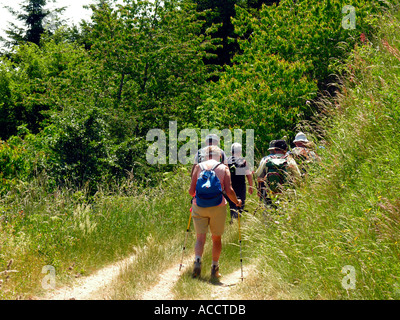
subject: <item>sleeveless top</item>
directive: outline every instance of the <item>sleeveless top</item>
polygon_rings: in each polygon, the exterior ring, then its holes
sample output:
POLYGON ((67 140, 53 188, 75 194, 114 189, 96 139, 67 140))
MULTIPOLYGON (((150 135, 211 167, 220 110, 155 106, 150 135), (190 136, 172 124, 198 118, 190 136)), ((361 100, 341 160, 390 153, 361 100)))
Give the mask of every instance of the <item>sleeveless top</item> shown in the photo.
MULTIPOLYGON (((214 170, 217 176, 220 181, 223 192, 224 190, 224 182, 226 166, 222 163, 222 164, 215 168, 215 170, 214 170)), ((202 162, 202 166, 206 169, 211 169, 214 165, 218 163, 218 161, 211 159, 213 160, 209 160, 202 162)), ((227 201, 223 195, 222 199, 223 197, 222 202, 217 206, 223 206, 227 204, 227 201)), ((196 199, 194 196, 193 200, 193 204, 197 205, 196 203, 196 199)), ((199 175, 196 177, 198 178, 200 174, 201 170, 200 169, 199 175)))

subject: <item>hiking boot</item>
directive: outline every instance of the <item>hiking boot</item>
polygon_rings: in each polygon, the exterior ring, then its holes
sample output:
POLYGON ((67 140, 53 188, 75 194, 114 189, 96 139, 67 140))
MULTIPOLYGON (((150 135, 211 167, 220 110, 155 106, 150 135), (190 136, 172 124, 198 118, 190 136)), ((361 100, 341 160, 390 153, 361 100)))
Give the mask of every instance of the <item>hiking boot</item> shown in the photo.
POLYGON ((193 278, 199 277, 201 273, 201 262, 198 260, 197 259, 194 263, 194 267, 192 275, 193 278))
POLYGON ((211 277, 217 279, 221 277, 221 274, 219 272, 219 266, 216 266, 214 264, 211 268, 211 277))

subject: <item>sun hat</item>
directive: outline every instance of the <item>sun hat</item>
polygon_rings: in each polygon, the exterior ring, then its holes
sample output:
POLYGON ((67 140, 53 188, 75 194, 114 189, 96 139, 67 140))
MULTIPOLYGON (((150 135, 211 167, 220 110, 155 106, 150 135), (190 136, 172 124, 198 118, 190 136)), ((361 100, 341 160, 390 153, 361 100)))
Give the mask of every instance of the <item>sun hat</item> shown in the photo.
POLYGON ((287 144, 285 140, 275 140, 275 141, 274 145, 275 149, 280 149, 286 151, 288 148, 287 144))
POLYGON ((306 136, 303 132, 299 132, 295 137, 294 142, 293 140, 294 144, 296 142, 309 142, 306 136))
POLYGON ((215 134, 211 134, 207 135, 205 140, 207 145, 218 145, 219 143, 219 137, 215 134))
POLYGON ((268 151, 270 151, 275 149, 275 144, 276 140, 272 140, 269 145, 268 151))

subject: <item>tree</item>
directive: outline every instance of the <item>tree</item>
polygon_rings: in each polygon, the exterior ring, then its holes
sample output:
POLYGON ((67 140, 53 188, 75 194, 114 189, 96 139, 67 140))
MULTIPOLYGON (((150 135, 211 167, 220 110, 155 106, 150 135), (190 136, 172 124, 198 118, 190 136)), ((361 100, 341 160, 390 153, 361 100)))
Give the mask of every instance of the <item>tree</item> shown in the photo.
POLYGON ((270 140, 284 136, 293 137, 295 128, 301 121, 311 119, 316 110, 306 102, 315 99, 320 91, 324 89, 324 84, 329 84, 333 88, 331 75, 337 75, 335 62, 342 61, 346 55, 344 43, 350 48, 355 44, 361 31, 368 31, 367 12, 374 12, 377 3, 360 0, 358 6, 364 8, 357 13, 357 30, 346 30, 341 27, 340 22, 342 18, 342 4, 340 0, 325 0, 317 3, 312 0, 295 1, 291 0, 281 0, 279 5, 265 6, 254 15, 243 8, 236 6, 236 16, 233 20, 238 38, 241 54, 236 55, 233 60, 234 64, 226 70, 217 82, 210 85, 209 93, 204 99, 203 105, 198 108, 198 117, 211 127, 228 128, 255 128, 255 142, 259 150, 266 152, 270 140))
POLYGON ((232 20, 236 15, 236 6, 246 9, 255 13, 261 8, 263 4, 268 5, 279 4, 279 0, 190 0, 197 5, 197 10, 200 12, 207 12, 202 32, 205 33, 207 29, 213 25, 217 26, 216 30, 212 33, 212 38, 217 42, 219 39, 219 46, 209 52, 216 54, 213 57, 205 60, 206 64, 214 64, 222 66, 227 65, 232 65, 232 57, 241 50, 237 42, 237 37, 232 20))
POLYGON ((214 56, 205 60, 206 64, 214 64, 222 66, 231 64, 231 59, 237 50, 238 48, 236 41, 230 41, 230 39, 235 38, 234 33, 234 28, 230 18, 235 17, 235 5, 239 4, 240 0, 192 0, 197 6, 197 10, 200 12, 207 12, 202 32, 205 34, 207 29, 214 25, 218 27, 217 30, 212 33, 212 38, 220 42, 217 48, 210 51, 214 56))
MULTIPOLYGON (((261 8, 263 4, 268 5, 272 5, 274 4, 279 5, 280 0, 247 0, 247 5, 248 9, 253 8, 257 9, 257 10, 261 9, 261 8)), ((295 1, 297 0, 293 0, 295 1)))
POLYGON ((20 27, 11 22, 9 29, 5 31, 10 40, 5 40, 5 45, 8 47, 13 47, 22 43, 31 42, 40 45, 40 40, 42 35, 46 30, 46 24, 48 25, 47 30, 52 31, 57 28, 58 28, 61 23, 58 19, 58 15, 62 13, 65 9, 65 7, 57 8, 52 11, 45 9, 46 4, 46 0, 29 0, 20 6, 21 11, 17 11, 9 6, 5 6, 15 18, 23 23, 25 27, 20 27))
POLYGON ((95 62, 99 64, 104 71, 98 76, 103 82, 102 86, 108 89, 114 102, 114 110, 122 114, 127 114, 131 122, 132 134, 142 136, 146 134, 149 128, 166 128, 170 119, 179 118, 181 123, 189 123, 192 113, 199 103, 202 86, 205 82, 209 73, 209 68, 205 66, 202 60, 210 44, 208 38, 198 34, 203 23, 197 16, 201 15, 195 11, 192 4, 178 0, 158 1, 128 1, 114 8, 105 1, 92 6, 93 14, 92 19, 93 23, 87 26, 87 38, 90 45, 90 53, 95 62))

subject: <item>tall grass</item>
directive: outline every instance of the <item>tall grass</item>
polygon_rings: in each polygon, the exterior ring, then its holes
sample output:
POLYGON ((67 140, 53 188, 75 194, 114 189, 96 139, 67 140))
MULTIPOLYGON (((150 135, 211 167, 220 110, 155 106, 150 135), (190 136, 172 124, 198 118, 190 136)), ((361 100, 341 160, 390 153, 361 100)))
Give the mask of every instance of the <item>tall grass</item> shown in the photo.
MULTIPOLYGON (((262 258, 259 268, 262 274, 270 275, 271 268, 278 278, 288 284, 285 289, 289 297, 307 299, 400 299, 400 293, 400 149, 398 145, 400 137, 400 15, 398 9, 377 20, 380 28, 376 36, 357 46, 346 64, 347 74, 341 91, 334 100, 326 99, 320 102, 325 117, 319 123, 327 149, 321 149, 322 163, 310 170, 307 180, 296 191, 296 199, 281 205, 278 225, 259 218, 247 227, 247 238, 251 241, 254 255, 262 258), (352 266, 354 271, 350 276, 342 269, 346 266, 352 266)), ((272 280, 265 275, 264 279, 265 285, 272 280)))
POLYGON ((149 235, 159 240, 176 232, 179 227, 183 230, 190 205, 190 197, 187 192, 187 186, 189 182, 189 173, 184 169, 165 176, 165 181, 161 181, 156 188, 139 189, 131 179, 118 186, 107 186, 102 188, 93 196, 85 189, 77 191, 67 187, 60 188, 55 191, 50 191, 43 176, 28 184, 20 184, 0 200, 0 272, 7 269, 8 262, 12 260, 12 268, 18 272, 0 274, 2 282, 0 290, 0 299, 28 298, 41 290, 41 281, 45 275, 41 273, 44 266, 49 265, 55 267, 58 286, 76 276, 84 275, 101 266, 121 258, 135 251, 135 247, 143 245, 149 235))

